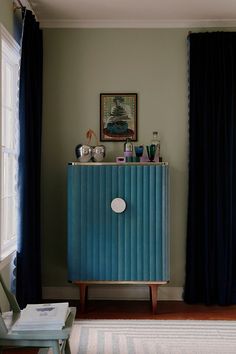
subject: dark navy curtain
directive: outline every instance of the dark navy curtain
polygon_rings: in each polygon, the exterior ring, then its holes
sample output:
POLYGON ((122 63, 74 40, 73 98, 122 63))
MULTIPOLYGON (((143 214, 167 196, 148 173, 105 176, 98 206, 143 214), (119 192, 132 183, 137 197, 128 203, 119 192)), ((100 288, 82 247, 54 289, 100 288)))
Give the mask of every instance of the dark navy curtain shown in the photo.
POLYGON ((18 243, 17 256, 16 289, 16 297, 21 307, 25 307, 27 303, 36 303, 41 301, 41 275, 40 232, 40 175, 41 153, 42 106, 42 32, 32 13, 26 9, 24 14, 23 23, 22 52, 21 57, 20 80, 19 106, 20 124, 20 145, 19 168, 20 208, 20 223, 19 227, 20 231, 18 243))
POLYGON ((189 38, 190 52, 190 106, 189 129, 189 185, 188 208, 187 243, 186 278, 184 294, 184 300, 189 303, 198 303, 227 305, 236 303, 236 33, 216 32, 191 34, 189 38))

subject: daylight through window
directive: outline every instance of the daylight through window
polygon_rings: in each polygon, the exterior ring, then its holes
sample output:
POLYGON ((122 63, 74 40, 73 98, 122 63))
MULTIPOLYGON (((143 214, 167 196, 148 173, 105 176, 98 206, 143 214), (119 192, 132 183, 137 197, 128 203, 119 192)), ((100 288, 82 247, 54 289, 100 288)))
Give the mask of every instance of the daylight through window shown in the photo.
POLYGON ((1 175, 1 188, 0 192, 1 200, 0 227, 1 225, 0 250, 0 260, 2 260, 16 249, 17 230, 18 220, 18 192, 17 188, 18 170, 19 142, 19 127, 18 104, 19 76, 20 47, 0 23, 1 56, 0 63, 1 69, 0 80, 1 120, 0 124, 1 134, 1 155, 0 159, 1 175))

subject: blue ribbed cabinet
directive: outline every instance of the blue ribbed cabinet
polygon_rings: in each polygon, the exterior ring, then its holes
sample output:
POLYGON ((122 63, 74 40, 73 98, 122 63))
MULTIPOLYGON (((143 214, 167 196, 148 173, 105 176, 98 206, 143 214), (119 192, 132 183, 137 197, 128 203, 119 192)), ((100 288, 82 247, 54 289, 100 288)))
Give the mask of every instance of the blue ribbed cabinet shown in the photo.
POLYGON ((90 163, 84 164, 71 162, 68 166, 68 276, 70 281, 80 286, 80 301, 82 309, 84 309, 87 286, 93 283, 133 284, 137 283, 150 285, 153 312, 156 312, 158 285, 169 282, 169 244, 168 221, 168 166, 165 162, 160 164, 152 163, 136 163, 124 164, 108 163, 100 164, 90 163), (120 213, 114 212, 110 203, 116 198, 121 198, 126 204, 125 210, 120 213))

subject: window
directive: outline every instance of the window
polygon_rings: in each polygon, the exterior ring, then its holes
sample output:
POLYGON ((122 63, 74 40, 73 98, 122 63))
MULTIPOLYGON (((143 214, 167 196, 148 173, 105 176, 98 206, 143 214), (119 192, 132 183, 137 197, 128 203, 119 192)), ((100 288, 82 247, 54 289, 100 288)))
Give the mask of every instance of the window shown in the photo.
POLYGON ((0 136, 1 144, 0 167, 0 178, 1 182, 0 197, 0 261, 16 250, 17 231, 18 219, 18 192, 17 188, 18 172, 19 140, 19 127, 18 104, 19 74, 20 51, 20 47, 0 23, 0 136))

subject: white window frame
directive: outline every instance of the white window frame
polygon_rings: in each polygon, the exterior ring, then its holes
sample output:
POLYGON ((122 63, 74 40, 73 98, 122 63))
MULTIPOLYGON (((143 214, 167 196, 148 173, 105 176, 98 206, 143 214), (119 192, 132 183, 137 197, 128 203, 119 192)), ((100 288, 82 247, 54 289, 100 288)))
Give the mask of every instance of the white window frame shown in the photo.
POLYGON ((20 56, 20 47, 18 44, 1 23, 0 25, 0 146, 1 150, 0 155, 0 261, 3 260, 16 250, 17 242, 18 209, 18 201, 17 178, 18 174, 17 169, 19 149, 19 113, 18 106, 19 78, 20 56), (4 118, 6 123, 6 115, 7 107, 6 102, 3 102, 3 82, 7 82, 3 78, 4 70, 7 70, 7 64, 9 69, 10 67, 12 78, 11 92, 12 101, 9 107, 14 126, 15 142, 13 147, 11 148, 3 146, 2 136, 4 118), (17 163, 13 170, 16 174, 16 178, 12 185, 14 184, 14 192, 8 197, 14 199, 14 205, 11 216, 15 219, 14 230, 8 231, 12 228, 2 226, 6 223, 11 226, 12 221, 8 216, 7 221, 4 217, 7 208, 4 208, 3 197, 6 198, 6 186, 3 182, 4 165, 3 156, 10 157, 17 162, 17 163))

